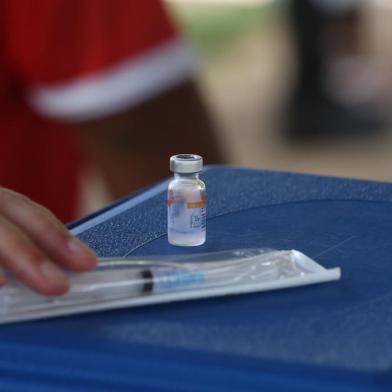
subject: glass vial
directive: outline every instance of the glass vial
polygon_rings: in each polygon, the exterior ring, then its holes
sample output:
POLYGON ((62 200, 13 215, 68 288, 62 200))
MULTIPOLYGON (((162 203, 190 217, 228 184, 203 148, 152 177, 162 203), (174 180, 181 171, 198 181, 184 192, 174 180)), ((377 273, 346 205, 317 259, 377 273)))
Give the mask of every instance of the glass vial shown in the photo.
POLYGON ((169 183, 167 204, 168 208, 168 240, 170 244, 178 246, 195 246, 202 245, 206 239, 206 207, 207 201, 205 183, 199 179, 199 173, 202 169, 203 165, 202 157, 198 155, 188 154, 173 155, 170 159, 170 170, 175 173, 173 180, 169 183))

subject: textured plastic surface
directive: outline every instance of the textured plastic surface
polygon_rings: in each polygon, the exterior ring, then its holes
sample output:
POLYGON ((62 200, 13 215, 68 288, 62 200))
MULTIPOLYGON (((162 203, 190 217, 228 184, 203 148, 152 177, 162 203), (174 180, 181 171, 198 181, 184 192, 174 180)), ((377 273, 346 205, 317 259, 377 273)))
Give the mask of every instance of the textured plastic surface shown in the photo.
POLYGON ((347 391, 392 390, 392 319, 389 312, 392 307, 392 243, 390 236, 392 225, 392 185, 379 183, 229 168, 212 167, 203 174, 209 190, 207 244, 197 249, 175 249, 168 244, 165 235, 165 184, 159 185, 79 225, 74 225, 74 230, 102 256, 143 255, 174 253, 203 252, 228 248, 259 247, 300 250, 327 268, 340 265, 344 273, 340 281, 323 285, 239 297, 215 299, 93 314, 54 320, 0 327, 0 390, 79 391, 128 390, 147 391, 192 391, 197 384, 200 390, 209 391, 294 390, 347 391))

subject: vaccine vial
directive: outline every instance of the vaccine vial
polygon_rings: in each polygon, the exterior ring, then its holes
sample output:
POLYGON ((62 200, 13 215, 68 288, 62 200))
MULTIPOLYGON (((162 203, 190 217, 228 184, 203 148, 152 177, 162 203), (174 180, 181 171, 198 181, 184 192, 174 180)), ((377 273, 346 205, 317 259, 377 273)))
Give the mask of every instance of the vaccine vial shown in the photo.
POLYGON ((173 155, 170 159, 170 170, 175 173, 173 180, 169 183, 168 190, 167 206, 168 210, 168 240, 170 244, 178 246, 195 246, 202 245, 206 239, 206 207, 207 201, 205 183, 199 179, 199 173, 202 169, 203 165, 203 161, 201 156, 192 154, 173 155))

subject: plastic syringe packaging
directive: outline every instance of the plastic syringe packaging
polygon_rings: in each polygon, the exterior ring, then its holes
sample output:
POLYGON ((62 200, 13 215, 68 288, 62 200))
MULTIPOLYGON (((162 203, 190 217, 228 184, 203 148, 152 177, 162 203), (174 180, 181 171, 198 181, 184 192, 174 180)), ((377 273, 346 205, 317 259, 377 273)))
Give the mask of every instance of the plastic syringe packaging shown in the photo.
POLYGON ((319 283, 340 279, 340 268, 327 269, 297 250, 283 251, 251 248, 253 249, 240 249, 184 256, 138 257, 100 259, 96 270, 91 272, 69 274, 71 285, 69 292, 61 297, 47 297, 35 293, 10 276, 6 285, 0 289, 0 323, 22 321, 110 309, 195 299, 247 293, 319 283))

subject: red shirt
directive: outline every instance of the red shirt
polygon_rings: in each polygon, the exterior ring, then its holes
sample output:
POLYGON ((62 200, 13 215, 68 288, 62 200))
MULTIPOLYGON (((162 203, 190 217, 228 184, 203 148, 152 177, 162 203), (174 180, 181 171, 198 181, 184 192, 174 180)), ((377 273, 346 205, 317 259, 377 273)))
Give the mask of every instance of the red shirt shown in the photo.
POLYGON ((0 185, 22 193, 52 210, 63 221, 74 219, 78 203, 79 177, 82 165, 82 160, 73 131, 73 123, 106 116, 148 99, 189 75, 191 61, 183 45, 179 40, 160 1, 156 0, 0 0, 0 185))

